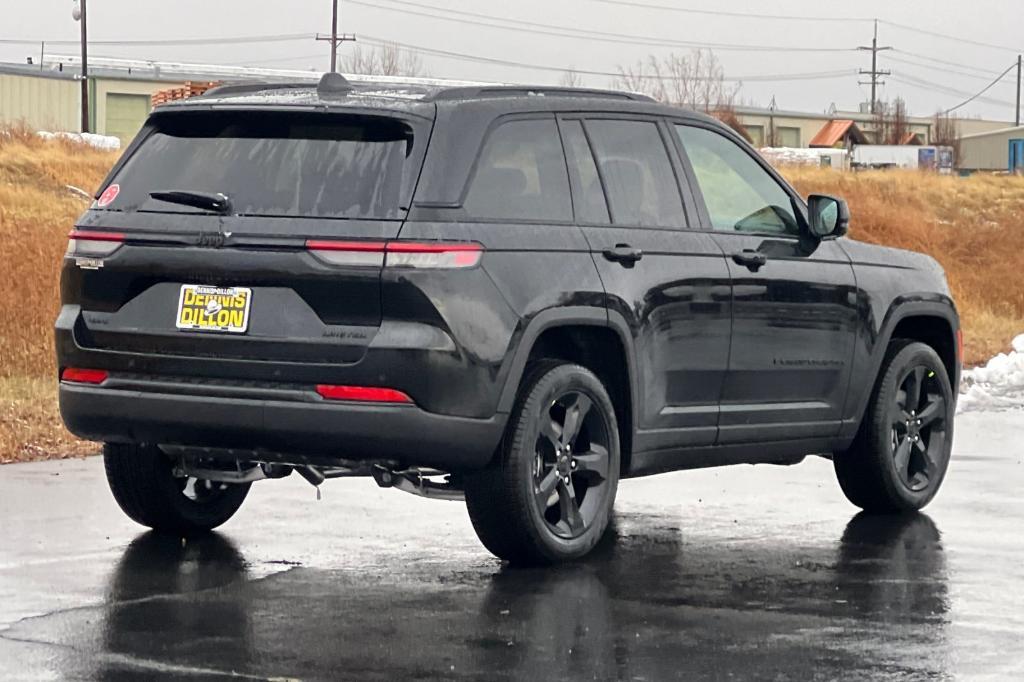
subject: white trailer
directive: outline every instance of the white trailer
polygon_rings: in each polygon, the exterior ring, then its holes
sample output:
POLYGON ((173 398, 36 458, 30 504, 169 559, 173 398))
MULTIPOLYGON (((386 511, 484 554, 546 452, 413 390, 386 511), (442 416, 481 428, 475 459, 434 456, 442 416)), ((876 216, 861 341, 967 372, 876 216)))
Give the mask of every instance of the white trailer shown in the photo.
POLYGON ((941 146, 878 145, 859 145, 854 148, 852 155, 852 165, 854 169, 865 168, 883 169, 888 168, 898 168, 931 170, 946 174, 951 173, 953 168, 953 151, 951 147, 941 146))

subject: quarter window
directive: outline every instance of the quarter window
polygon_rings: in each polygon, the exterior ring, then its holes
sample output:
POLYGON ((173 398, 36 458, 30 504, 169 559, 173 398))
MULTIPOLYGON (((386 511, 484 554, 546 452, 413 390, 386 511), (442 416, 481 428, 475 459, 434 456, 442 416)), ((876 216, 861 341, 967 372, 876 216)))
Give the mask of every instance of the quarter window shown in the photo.
POLYGON ((737 144, 726 137, 710 130, 677 124, 676 129, 693 168, 709 214, 713 230, 798 235, 799 229, 791 197, 776 180, 737 144))
POLYGON ((465 211, 471 217, 480 219, 567 222, 573 220, 566 165, 555 119, 512 120, 495 129, 486 143, 464 204, 465 211))
POLYGON ((622 225, 671 228, 685 225, 682 200, 668 153, 656 124, 652 122, 604 119, 586 121, 586 127, 591 138, 609 201, 613 224, 622 225))

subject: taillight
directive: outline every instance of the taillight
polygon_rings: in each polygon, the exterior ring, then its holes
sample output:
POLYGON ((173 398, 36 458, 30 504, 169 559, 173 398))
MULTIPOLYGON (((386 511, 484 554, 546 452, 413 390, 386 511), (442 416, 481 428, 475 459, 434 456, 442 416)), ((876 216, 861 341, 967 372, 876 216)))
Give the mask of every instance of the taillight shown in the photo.
POLYGON ((101 384, 107 380, 109 376, 108 372, 104 370, 73 368, 65 368, 61 374, 61 381, 96 385, 101 384))
POLYGON ((483 252, 483 246, 477 243, 413 242, 395 241, 390 242, 315 240, 308 240, 305 247, 320 260, 331 265, 415 268, 428 269, 454 269, 475 267, 479 262, 483 252))
POLYGON ((334 385, 317 385, 316 390, 321 397, 330 400, 366 402, 393 403, 413 403, 412 399, 406 394, 400 391, 388 388, 334 385))
POLYGON ((339 266, 368 266, 381 267, 384 263, 385 242, 336 241, 326 240, 307 240, 305 244, 307 249, 316 257, 326 263, 339 266))
POLYGON ((115 252, 123 244, 125 237, 123 233, 101 232, 81 230, 74 230, 69 233, 69 241, 66 253, 66 257, 87 258, 100 258, 108 256, 115 252))
POLYGON ((483 249, 482 245, 475 243, 441 243, 391 242, 387 245, 386 267, 432 268, 446 269, 459 268, 468 268, 476 266, 482 257, 483 249))

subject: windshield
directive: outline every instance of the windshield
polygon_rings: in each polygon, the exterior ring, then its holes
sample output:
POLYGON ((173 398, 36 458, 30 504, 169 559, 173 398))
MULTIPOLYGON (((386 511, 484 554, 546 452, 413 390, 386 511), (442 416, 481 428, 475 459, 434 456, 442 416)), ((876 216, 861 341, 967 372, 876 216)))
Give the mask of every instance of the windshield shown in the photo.
POLYGON ((229 197, 233 213, 242 215, 392 219, 403 217, 403 183, 413 145, 413 131, 405 122, 386 117, 272 112, 214 112, 155 118, 155 127, 111 181, 120 187, 106 209, 123 211, 203 212, 202 208, 151 198, 150 192, 191 192, 218 193, 229 197))

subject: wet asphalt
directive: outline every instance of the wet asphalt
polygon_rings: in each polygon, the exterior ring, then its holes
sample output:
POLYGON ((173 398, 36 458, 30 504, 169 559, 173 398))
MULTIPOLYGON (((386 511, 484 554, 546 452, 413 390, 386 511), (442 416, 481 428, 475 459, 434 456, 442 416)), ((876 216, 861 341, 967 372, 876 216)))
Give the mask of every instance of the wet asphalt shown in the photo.
POLYGON ((242 511, 218 533, 189 542, 146 533, 122 516, 107 492, 100 459, 0 467, 0 679, 157 679, 170 678, 591 680, 752 679, 947 679, 1024 680, 1024 413, 970 414, 958 419, 954 461, 944 489, 926 513, 899 518, 861 515, 843 499, 828 461, 813 458, 795 467, 737 467, 671 474, 622 484, 612 531, 591 560, 554 569, 515 570, 503 566, 479 546, 461 503, 423 500, 361 480, 327 482, 321 502, 301 478, 256 483, 242 511))

